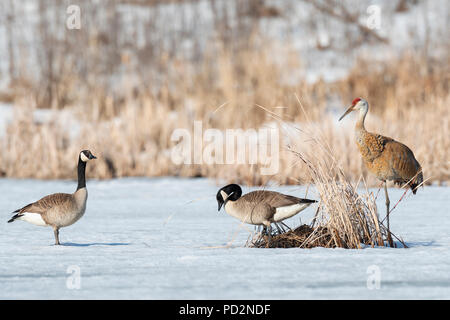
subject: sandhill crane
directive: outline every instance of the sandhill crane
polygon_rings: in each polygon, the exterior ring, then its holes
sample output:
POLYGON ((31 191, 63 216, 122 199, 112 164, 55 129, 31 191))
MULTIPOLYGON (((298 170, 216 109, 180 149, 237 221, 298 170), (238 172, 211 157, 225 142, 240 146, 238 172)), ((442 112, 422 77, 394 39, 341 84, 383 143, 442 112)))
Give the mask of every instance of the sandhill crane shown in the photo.
POLYGON ((359 117, 355 127, 356 138, 356 142, 365 164, 368 170, 384 183, 387 213, 386 217, 388 233, 388 240, 391 246, 393 245, 389 227, 389 208, 390 202, 387 189, 387 181, 390 180, 397 184, 408 184, 414 195, 423 181, 423 176, 421 167, 419 163, 415 158, 413 153, 407 146, 388 137, 366 131, 364 124, 365 118, 368 112, 369 106, 367 101, 361 98, 356 98, 344 114, 340 117, 339 121, 352 111, 359 110, 359 117))

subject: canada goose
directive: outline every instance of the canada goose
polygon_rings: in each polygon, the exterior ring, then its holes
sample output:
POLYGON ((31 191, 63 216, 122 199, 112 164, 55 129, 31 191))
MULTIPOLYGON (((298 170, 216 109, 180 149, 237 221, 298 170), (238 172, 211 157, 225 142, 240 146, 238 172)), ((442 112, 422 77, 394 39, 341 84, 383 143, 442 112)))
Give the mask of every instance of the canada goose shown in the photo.
POLYGON ((242 190, 240 186, 236 184, 230 184, 220 189, 216 196, 219 212, 223 205, 226 212, 230 215, 240 220, 245 223, 256 225, 262 225, 267 227, 270 239, 271 231, 271 223, 275 223, 280 222, 295 215, 317 201, 308 199, 304 199, 272 191, 253 191, 242 196, 242 190))
POLYGON ((59 228, 71 225, 81 218, 85 211, 88 194, 87 193, 85 176, 86 162, 97 158, 88 150, 84 150, 80 152, 78 162, 78 187, 74 194, 57 193, 46 196, 39 200, 13 212, 17 213, 7 222, 10 223, 16 220, 22 220, 40 226, 50 226, 54 229, 55 245, 59 245, 59 228))

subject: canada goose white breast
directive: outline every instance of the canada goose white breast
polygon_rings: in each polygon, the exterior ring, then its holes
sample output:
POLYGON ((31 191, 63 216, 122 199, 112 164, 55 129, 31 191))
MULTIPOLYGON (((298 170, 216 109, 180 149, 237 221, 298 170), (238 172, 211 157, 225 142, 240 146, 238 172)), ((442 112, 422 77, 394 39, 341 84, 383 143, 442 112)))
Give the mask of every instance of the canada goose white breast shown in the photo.
POLYGON ((60 226, 68 226, 74 223, 80 219, 84 214, 86 210, 86 206, 88 195, 87 188, 81 188, 76 191, 73 195, 73 205, 68 204, 68 205, 65 209, 63 205, 60 212, 59 211, 60 217, 60 226))
POLYGON ((241 219, 243 216, 242 212, 237 208, 235 202, 229 201, 225 204, 224 208, 227 213, 232 216, 236 218, 241 219))

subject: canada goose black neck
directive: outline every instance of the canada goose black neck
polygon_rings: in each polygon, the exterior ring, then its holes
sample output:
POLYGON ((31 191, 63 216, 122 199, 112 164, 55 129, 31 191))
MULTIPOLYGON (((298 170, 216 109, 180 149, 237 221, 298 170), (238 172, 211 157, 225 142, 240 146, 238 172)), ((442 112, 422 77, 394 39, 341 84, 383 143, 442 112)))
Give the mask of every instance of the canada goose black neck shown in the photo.
POLYGON ((77 190, 81 189, 86 187, 85 172, 86 166, 86 162, 82 161, 81 156, 79 157, 78 166, 78 183, 77 190))

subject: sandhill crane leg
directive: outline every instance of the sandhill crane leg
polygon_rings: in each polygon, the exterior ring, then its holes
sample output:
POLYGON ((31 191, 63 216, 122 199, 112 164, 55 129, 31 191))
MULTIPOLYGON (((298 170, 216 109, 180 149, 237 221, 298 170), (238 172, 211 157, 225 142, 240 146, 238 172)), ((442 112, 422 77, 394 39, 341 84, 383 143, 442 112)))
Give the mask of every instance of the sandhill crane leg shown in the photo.
POLYGON ((55 243, 55 245, 60 245, 59 238, 59 229, 55 227, 52 229, 54 229, 55 243))
POLYGON ((387 181, 385 181, 384 185, 386 204, 387 211, 386 215, 388 236, 388 241, 390 246, 393 247, 393 243, 390 231, 389 215, 390 209, 389 211, 390 204, 390 200, 388 194, 387 185, 387 181))

